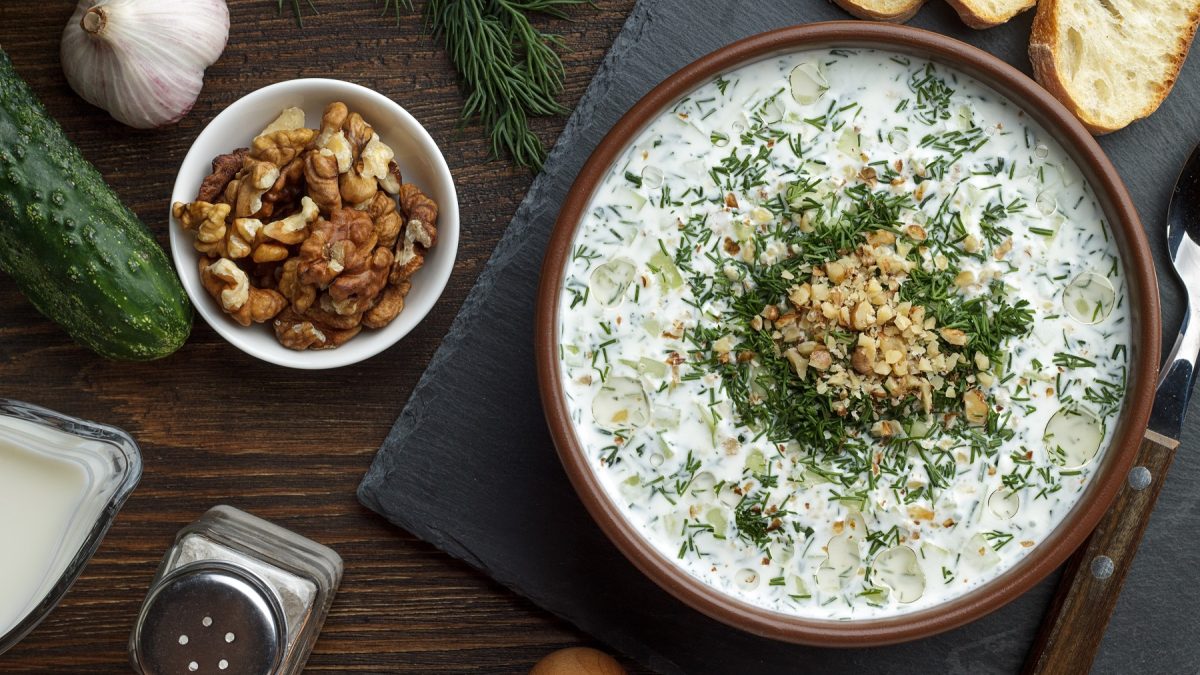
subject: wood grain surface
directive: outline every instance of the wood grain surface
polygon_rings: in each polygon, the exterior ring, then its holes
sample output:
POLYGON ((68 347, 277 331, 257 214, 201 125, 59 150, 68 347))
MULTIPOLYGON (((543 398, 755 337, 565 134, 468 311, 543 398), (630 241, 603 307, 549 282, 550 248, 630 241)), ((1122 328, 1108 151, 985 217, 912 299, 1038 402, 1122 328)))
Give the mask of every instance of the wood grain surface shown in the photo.
MULTIPOLYGON (((462 99, 452 66, 417 14, 406 13, 399 25, 371 0, 316 0, 319 15, 307 15, 302 29, 271 0, 229 0, 232 27, 228 48, 208 73, 196 108, 177 126, 144 132, 123 127, 70 91, 59 65, 59 37, 75 3, 68 1, 3 0, 0 5, 0 45, 52 114, 125 201, 166 245, 168 199, 177 169, 196 134, 226 105, 263 85, 298 77, 334 77, 366 85, 394 99, 417 117, 440 144, 456 180, 462 212, 462 241, 450 283, 435 310, 403 342, 365 363, 324 373, 288 370, 257 361, 228 345, 198 318, 191 339, 181 351, 161 361, 137 365, 107 361, 77 346, 24 300, 9 279, 0 275, 0 395, 122 427, 139 439, 145 460, 145 475, 93 560, 59 608, 25 640, 0 658, 0 672, 128 672, 126 645, 138 608, 162 555, 178 529, 218 502, 237 506, 331 546, 346 559, 345 579, 309 663, 309 672, 524 672, 551 649, 589 641, 585 636, 439 551, 392 527, 356 502, 355 488, 530 183, 531 175, 489 155, 489 142, 480 126, 458 126, 462 99)), ((565 40, 566 90, 562 100, 569 108, 579 99, 635 0, 596 0, 597 9, 573 11, 573 21, 545 20, 542 24, 565 40)), ((551 144, 566 119, 537 120, 541 137, 551 144)))

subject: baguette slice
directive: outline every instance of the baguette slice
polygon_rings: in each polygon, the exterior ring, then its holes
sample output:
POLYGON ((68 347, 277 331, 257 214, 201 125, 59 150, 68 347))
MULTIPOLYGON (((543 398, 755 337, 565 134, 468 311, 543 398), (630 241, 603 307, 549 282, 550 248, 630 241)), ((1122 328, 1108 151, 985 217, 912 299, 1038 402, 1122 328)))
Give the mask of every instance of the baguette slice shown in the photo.
POLYGON ((946 0, 954 8, 963 22, 974 29, 987 29, 1005 23, 1018 14, 1032 8, 1038 0, 946 0))
POLYGON ((1036 79, 1052 94, 1066 105, 1092 133, 1099 135, 1117 130, 1155 111, 1171 90, 1186 57, 1200 18, 1200 0, 1041 0, 1032 28, 1029 53, 1036 79))
POLYGON ((910 19, 920 8, 926 0, 834 0, 835 3, 851 14, 860 19, 889 21, 894 22, 904 22, 910 19))

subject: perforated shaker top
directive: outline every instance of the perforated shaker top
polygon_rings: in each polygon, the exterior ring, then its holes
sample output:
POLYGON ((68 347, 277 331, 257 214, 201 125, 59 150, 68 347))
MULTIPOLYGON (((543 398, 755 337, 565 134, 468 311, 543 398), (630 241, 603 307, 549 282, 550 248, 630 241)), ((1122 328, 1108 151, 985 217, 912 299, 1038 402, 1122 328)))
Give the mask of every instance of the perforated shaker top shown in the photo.
POLYGON ((286 643, 282 611, 273 593, 257 578, 235 566, 220 562, 206 561, 184 566, 164 578, 144 603, 136 625, 132 647, 135 665, 146 675, 189 675, 193 674, 248 675, 267 675, 277 671, 282 661, 286 643))

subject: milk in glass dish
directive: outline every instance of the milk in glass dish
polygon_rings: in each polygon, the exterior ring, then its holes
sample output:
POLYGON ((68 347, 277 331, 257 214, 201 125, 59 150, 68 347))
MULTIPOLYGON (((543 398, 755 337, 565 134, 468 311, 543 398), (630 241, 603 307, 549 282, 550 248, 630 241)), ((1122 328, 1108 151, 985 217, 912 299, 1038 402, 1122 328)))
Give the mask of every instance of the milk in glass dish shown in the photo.
POLYGON ((31 631, 59 601, 93 555, 118 510, 138 482, 142 467, 140 453, 132 438, 120 430, 63 416, 36 406, 0 399, 0 654, 31 631))
POLYGON ((845 620, 892 616, 945 603, 1000 575, 1037 548, 1071 509, 1104 454, 1123 403, 1131 333, 1122 263, 1093 191, 1062 147, 1018 107, 987 86, 943 65, 880 50, 802 51, 753 63, 720 76, 665 111, 637 136, 601 182, 577 230, 565 272, 559 315, 559 367, 575 434, 611 499, 657 551, 709 586, 751 604, 800 617, 845 620))

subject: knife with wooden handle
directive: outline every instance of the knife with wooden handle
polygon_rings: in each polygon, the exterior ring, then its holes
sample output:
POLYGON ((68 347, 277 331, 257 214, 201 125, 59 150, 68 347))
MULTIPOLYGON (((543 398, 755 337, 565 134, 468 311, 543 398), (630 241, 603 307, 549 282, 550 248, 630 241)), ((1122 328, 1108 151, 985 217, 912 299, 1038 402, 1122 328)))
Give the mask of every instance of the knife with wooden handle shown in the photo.
POLYGON ((1136 459, 1113 504, 1090 537, 1065 567, 1062 579, 1023 669, 1028 675, 1079 675, 1089 672, 1122 587, 1179 444, 1178 440, 1194 383, 1196 359, 1200 351, 1200 145, 1192 153, 1175 186, 1168 213, 1167 242, 1175 272, 1186 289, 1188 303, 1179 334, 1160 377, 1148 427, 1136 459))

